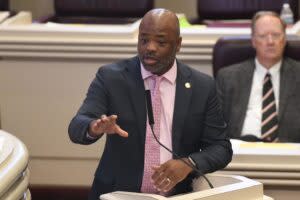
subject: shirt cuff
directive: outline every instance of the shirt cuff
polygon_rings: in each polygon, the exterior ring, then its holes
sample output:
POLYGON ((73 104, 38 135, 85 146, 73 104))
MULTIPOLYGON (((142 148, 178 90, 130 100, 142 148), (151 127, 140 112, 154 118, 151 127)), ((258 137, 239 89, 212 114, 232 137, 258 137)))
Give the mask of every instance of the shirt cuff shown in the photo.
POLYGON ((188 155, 188 159, 191 164, 196 168, 197 168, 196 164, 193 159, 189 156, 188 155))
POLYGON ((86 137, 91 140, 95 140, 99 137, 94 137, 90 135, 88 131, 86 133, 86 137))

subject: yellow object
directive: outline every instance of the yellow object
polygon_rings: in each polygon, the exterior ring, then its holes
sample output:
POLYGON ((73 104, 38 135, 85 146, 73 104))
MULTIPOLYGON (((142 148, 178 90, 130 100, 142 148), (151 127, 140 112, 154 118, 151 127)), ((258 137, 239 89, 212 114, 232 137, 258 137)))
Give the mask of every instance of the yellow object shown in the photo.
POLYGON ((258 142, 260 143, 254 142, 247 142, 245 143, 241 143, 240 146, 242 148, 263 148, 267 149, 271 148, 274 149, 272 148, 279 149, 299 149, 299 146, 288 143, 268 143, 258 142))
POLYGON ((181 28, 204 28, 207 26, 203 25, 193 25, 189 23, 185 15, 183 14, 182 14, 178 15, 178 16, 180 27, 181 28))

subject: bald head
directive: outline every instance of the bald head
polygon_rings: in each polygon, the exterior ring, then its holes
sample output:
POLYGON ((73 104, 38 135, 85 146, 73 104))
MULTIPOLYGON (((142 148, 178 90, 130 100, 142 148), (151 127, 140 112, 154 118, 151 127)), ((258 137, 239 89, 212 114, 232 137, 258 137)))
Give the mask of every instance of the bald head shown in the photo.
POLYGON ((267 16, 277 18, 277 20, 279 20, 281 27, 284 33, 285 33, 286 25, 287 24, 283 21, 278 13, 271 11, 260 11, 258 12, 253 16, 251 24, 251 34, 254 35, 256 27, 256 24, 258 20, 262 18, 267 16))
POLYGON ((147 12, 144 16, 142 20, 139 28, 141 29, 144 25, 149 23, 149 22, 153 23, 157 23, 162 28, 166 27, 174 31, 174 32, 178 37, 180 36, 180 32, 179 21, 176 15, 176 14, 169 10, 160 8, 156 8, 158 9, 153 9, 147 12))

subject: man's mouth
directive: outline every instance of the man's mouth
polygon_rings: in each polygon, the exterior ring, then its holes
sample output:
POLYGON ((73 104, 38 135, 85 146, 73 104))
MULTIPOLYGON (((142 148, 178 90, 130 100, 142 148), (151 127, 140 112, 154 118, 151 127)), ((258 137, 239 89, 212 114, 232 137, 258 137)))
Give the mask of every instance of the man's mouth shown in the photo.
POLYGON ((143 58, 144 63, 148 65, 153 65, 157 63, 157 59, 153 57, 149 57, 147 56, 143 58))
POLYGON ((266 51, 266 52, 271 53, 277 52, 276 51, 276 49, 272 48, 268 48, 266 51))

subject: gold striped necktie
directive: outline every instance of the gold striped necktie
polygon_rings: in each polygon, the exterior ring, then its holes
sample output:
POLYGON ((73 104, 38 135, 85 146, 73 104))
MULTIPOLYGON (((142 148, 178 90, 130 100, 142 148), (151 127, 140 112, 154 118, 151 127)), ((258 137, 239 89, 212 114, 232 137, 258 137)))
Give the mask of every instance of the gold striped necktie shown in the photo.
POLYGON ((268 72, 264 79, 263 85, 263 89, 262 110, 262 116, 261 133, 261 137, 264 141, 269 142, 276 142, 278 139, 278 118, 275 100, 274 91, 272 83, 271 76, 268 72))

